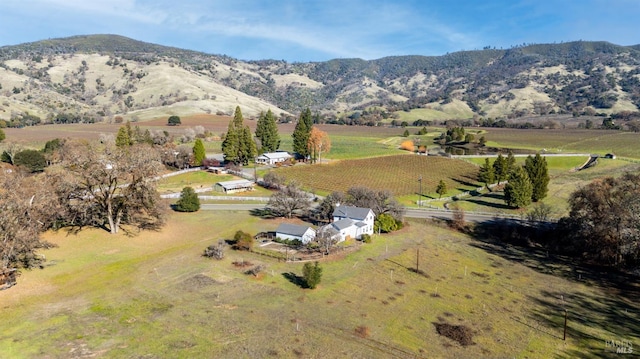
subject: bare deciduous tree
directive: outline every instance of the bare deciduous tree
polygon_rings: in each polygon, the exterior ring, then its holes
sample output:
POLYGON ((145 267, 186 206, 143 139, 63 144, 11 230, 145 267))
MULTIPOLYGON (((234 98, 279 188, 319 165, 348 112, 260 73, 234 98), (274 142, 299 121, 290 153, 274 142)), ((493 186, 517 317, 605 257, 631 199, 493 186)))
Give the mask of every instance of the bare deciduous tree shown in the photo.
POLYGON ((99 146, 84 142, 68 142, 63 149, 65 178, 61 183, 60 192, 67 200, 73 223, 81 225, 107 226, 111 233, 115 234, 122 225, 132 225, 142 228, 150 228, 162 224, 164 210, 164 206, 156 189, 155 182, 151 180, 159 174, 162 168, 159 153, 147 145, 137 145, 121 148, 108 144, 99 146))
POLYGON ((347 191, 346 195, 347 204, 359 207, 368 208, 372 209, 376 216, 383 214, 389 214, 397 221, 402 221, 405 210, 403 206, 392 196, 391 192, 385 190, 377 191, 363 187, 352 187, 347 191))
POLYGON ((3 171, 0 176, 0 286, 11 286, 14 282, 18 268, 29 268, 39 265, 45 258, 36 254, 36 250, 47 246, 47 244, 41 241, 39 236, 41 232, 51 227, 63 212, 63 208, 59 204, 56 197, 52 193, 52 179, 44 174, 36 176, 24 177, 17 172, 7 173, 3 171))
POLYGON ((340 236, 338 232, 333 228, 329 225, 318 228, 315 240, 318 244, 323 253, 330 254, 330 250, 339 242, 340 236))
POLYGON ((275 215, 290 218, 296 215, 304 215, 309 209, 311 205, 311 199, 307 193, 301 190, 298 184, 294 182, 292 182, 271 196, 267 205, 267 208, 275 215))

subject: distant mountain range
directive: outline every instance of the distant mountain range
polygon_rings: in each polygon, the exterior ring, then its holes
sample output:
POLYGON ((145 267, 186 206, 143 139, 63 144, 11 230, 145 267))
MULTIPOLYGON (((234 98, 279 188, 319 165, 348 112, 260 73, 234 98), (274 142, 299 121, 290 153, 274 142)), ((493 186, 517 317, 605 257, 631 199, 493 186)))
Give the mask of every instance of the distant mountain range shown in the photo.
POLYGON ((421 108, 436 110, 450 118, 489 117, 493 118, 530 116, 563 113, 607 114, 637 112, 640 107, 640 45, 621 46, 605 42, 573 42, 554 44, 540 44, 503 49, 486 48, 482 50, 457 52, 439 56, 396 56, 367 61, 359 59, 337 59, 324 62, 290 63, 275 60, 241 61, 227 56, 215 55, 146 43, 115 35, 91 35, 47 40, 0 48, 0 120, 69 122, 110 120, 117 115, 141 120, 174 114, 185 115, 200 113, 231 114, 238 104, 246 115, 253 116, 270 108, 276 114, 297 116, 302 109, 309 107, 315 112, 335 117, 376 106, 388 112, 421 108))

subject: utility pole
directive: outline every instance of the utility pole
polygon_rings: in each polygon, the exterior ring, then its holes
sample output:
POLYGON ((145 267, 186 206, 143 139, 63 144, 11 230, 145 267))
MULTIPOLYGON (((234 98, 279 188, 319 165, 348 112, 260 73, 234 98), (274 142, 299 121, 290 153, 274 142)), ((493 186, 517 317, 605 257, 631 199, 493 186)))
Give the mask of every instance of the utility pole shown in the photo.
POLYGON ((422 188, 422 176, 420 175, 418 179, 419 185, 418 202, 418 206, 421 207, 422 188))
POLYGON ((564 329, 563 340, 566 340, 567 324, 567 316, 568 314, 566 309, 564 310, 565 312, 564 325, 564 329))

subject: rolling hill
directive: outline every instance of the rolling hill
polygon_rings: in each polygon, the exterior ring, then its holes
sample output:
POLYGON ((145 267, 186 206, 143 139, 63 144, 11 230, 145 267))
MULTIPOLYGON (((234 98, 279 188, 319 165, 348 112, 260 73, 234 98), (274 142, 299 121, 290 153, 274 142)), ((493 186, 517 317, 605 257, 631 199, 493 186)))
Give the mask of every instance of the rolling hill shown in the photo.
POLYGON ((87 35, 0 47, 0 119, 24 125, 39 122, 77 122, 108 121, 119 115, 127 119, 142 120, 177 114, 211 113, 230 114, 238 104, 249 117, 269 108, 280 116, 296 115, 305 107, 333 117, 378 105, 390 112, 420 108, 437 109, 443 118, 470 118, 476 116, 496 118, 579 113, 604 114, 637 112, 640 105, 640 46, 620 46, 605 42, 578 42, 524 45, 507 49, 486 48, 482 50, 457 52, 439 56, 396 56, 367 61, 359 59, 336 59, 324 62, 292 63, 274 60, 242 61, 225 56, 208 54, 142 42, 115 35, 87 35))

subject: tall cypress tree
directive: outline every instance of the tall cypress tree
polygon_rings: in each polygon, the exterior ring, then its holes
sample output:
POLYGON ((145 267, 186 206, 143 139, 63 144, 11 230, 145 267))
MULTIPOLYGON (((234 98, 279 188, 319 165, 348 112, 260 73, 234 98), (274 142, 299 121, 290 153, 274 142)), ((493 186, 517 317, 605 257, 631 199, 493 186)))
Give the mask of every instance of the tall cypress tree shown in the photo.
POLYGON ((253 162, 257 153, 255 141, 254 143, 251 132, 249 126, 245 126, 240 137, 240 160, 243 165, 247 165, 251 162, 253 162))
POLYGON ((203 143, 201 139, 199 137, 195 142, 193 149, 194 161, 194 165, 197 166, 201 166, 204 159, 205 159, 206 155, 206 151, 203 143))
POLYGON ((261 114, 257 122, 257 125, 255 135, 260 141, 261 145, 261 149, 260 149, 262 153, 276 151, 279 147, 280 143, 280 139, 277 126, 276 124, 275 117, 269 108, 266 114, 262 113, 261 114))
POLYGON ((307 108, 301 113, 300 118, 300 120, 304 122, 306 127, 308 130, 308 132, 310 132, 312 127, 313 127, 313 119, 312 114, 309 108, 307 108))
POLYGON ((293 148, 294 152, 306 159, 309 155, 308 142, 310 135, 312 124, 311 113, 309 109, 305 109, 301 114, 295 127, 294 131, 292 135, 293 139, 293 148))
POLYGON ((542 199, 545 198, 548 192, 548 185, 550 178, 548 172, 546 159, 538 153, 534 156, 536 157, 528 156, 524 167, 530 179, 533 189, 531 198, 533 202, 537 202, 542 199))
POLYGON ((238 134, 234 127, 233 121, 230 121, 228 128, 228 130, 222 143, 222 150, 225 161, 234 163, 238 163, 239 159, 238 155, 239 151, 239 141, 238 134))

